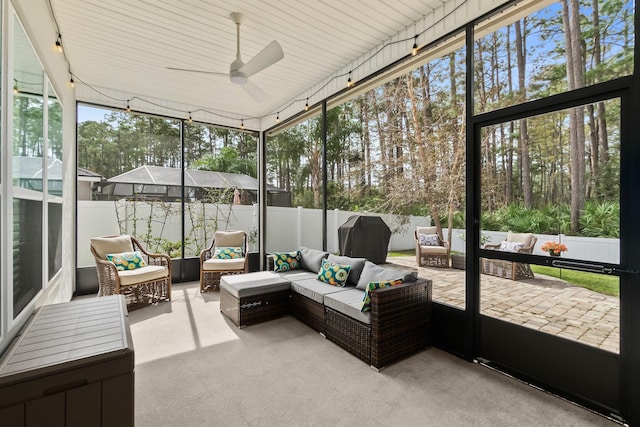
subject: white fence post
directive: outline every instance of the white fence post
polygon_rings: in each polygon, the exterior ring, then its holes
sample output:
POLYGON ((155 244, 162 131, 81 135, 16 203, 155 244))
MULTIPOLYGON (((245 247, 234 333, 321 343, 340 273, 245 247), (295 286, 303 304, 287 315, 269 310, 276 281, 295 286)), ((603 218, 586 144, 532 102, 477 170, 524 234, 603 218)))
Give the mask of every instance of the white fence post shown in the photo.
POLYGON ((298 205, 297 210, 298 215, 297 220, 297 226, 298 224, 297 233, 297 246, 298 248, 302 246, 303 232, 303 207, 298 205))

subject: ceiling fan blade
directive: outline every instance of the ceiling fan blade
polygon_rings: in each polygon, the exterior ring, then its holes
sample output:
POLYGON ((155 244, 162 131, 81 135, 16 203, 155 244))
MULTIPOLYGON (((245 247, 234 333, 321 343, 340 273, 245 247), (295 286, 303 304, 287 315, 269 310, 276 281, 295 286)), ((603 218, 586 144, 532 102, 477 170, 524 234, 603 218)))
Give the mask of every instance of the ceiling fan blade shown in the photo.
POLYGON ((247 78, 274 64, 284 58, 284 53, 279 43, 274 40, 238 70, 242 72, 247 78))
POLYGON ((246 83, 241 86, 256 102, 261 103, 265 102, 268 98, 268 95, 259 87, 251 81, 247 81, 246 83))
POLYGON ((199 73, 205 74, 216 75, 225 77, 229 77, 229 73, 223 73, 211 71, 201 70, 192 69, 188 69, 172 67, 165 67, 170 70, 181 71, 199 73))

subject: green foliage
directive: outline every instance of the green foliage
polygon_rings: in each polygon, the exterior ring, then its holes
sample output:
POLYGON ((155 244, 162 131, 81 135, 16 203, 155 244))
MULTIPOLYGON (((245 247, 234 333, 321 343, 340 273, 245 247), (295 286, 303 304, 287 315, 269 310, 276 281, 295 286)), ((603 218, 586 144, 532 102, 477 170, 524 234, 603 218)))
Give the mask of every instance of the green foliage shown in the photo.
MULTIPOLYGON (((530 232, 540 234, 570 234, 570 207, 566 205, 548 205, 540 209, 534 208, 528 209, 518 204, 514 204, 491 211, 484 211, 482 215, 481 226, 485 230, 523 232, 530 232)), ((581 214, 579 236, 590 237, 618 238, 620 231, 619 222, 620 212, 618 203, 610 202, 591 202, 587 203, 581 214)), ((465 228, 463 222, 462 225, 457 227, 465 228)))
POLYGON ((245 174, 253 177, 257 177, 257 165, 255 159, 241 159, 238 152, 234 147, 222 147, 217 155, 207 154, 193 162, 191 166, 195 169, 213 171, 234 173, 241 174, 245 174))

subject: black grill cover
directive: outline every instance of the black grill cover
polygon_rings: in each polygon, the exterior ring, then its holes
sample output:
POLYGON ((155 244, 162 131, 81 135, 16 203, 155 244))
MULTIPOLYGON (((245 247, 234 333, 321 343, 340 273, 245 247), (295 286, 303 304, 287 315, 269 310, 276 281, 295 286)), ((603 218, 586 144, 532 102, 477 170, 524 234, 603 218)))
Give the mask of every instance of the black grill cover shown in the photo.
POLYGON ((391 233, 390 229, 380 217, 374 216, 367 216, 353 215, 343 224, 339 227, 338 232, 340 254, 344 256, 367 258, 370 261, 377 264, 385 262, 391 233))

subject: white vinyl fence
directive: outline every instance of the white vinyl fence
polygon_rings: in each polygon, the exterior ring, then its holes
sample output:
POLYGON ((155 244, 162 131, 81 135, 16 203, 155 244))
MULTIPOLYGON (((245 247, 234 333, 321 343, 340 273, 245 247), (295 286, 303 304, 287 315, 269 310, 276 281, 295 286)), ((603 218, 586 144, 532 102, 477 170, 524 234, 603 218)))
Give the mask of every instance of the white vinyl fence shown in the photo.
MULTIPOLYGON (((78 266, 92 266, 94 261, 89 249, 91 237, 127 233, 138 237, 148 235, 174 242, 181 241, 181 220, 179 203, 116 203, 112 201, 78 201, 78 266)), ((194 203, 188 205, 185 223, 185 234, 188 238, 185 253, 187 257, 198 256, 200 250, 209 245, 215 229, 244 230, 250 237, 249 244, 252 251, 257 249, 256 235, 258 227, 258 205, 226 205, 194 203)), ((267 252, 293 250, 302 246, 322 248, 322 210, 318 209, 271 207, 267 207, 267 252)), ((327 212, 327 249, 332 252, 338 252, 338 229, 351 215, 379 215, 392 231, 388 250, 414 249, 413 230, 418 226, 430 225, 430 217, 402 217, 393 215, 332 210, 327 212)))
MULTIPOLYGON (((146 203, 140 202, 118 205, 111 201, 78 201, 78 266, 89 266, 95 264, 89 249, 90 237, 121 234, 118 218, 123 225, 123 232, 137 236, 150 235, 178 243, 181 239, 180 203, 146 203)), ((187 257, 198 256, 200 250, 209 245, 215 229, 244 230, 250 237, 250 249, 257 250, 256 234, 258 227, 258 205, 226 205, 193 203, 189 205, 184 232, 188 236, 185 253, 187 257)), ((267 252, 295 250, 301 246, 322 248, 322 209, 267 207, 267 252)), ((338 229, 351 215, 379 215, 390 228, 392 232, 388 250, 414 249, 415 245, 413 233, 416 227, 430 225, 430 217, 403 217, 393 215, 332 210, 327 212, 327 249, 332 252, 339 252, 338 229)), ((570 258, 610 263, 619 263, 619 239, 605 238, 590 238, 561 235, 536 235, 538 239, 533 254, 547 255, 539 249, 547 241, 563 242, 569 249, 563 256, 570 258)), ((462 229, 452 229, 451 250, 459 252, 465 252, 462 229)), ((483 234, 490 238, 489 243, 499 243, 506 239, 506 232, 483 231, 483 234)), ((442 231, 446 239, 447 229, 442 231)))

